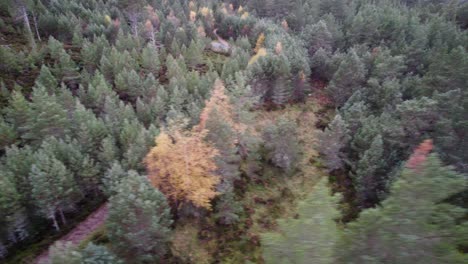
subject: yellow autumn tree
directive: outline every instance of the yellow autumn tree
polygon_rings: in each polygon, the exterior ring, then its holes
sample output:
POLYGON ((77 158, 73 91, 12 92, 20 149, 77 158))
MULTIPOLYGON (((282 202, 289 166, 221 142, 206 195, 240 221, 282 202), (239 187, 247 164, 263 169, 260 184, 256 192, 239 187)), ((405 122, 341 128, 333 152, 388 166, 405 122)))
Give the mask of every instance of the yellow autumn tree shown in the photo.
POLYGON ((257 53, 259 52, 261 48, 263 48, 264 43, 265 39, 265 37, 264 33, 261 33, 257 39, 255 49, 254 47, 254 52, 257 53))
POLYGON ((267 50, 264 48, 260 48, 256 54, 250 58, 249 63, 248 61, 248 65, 250 65, 254 63, 261 57, 263 57, 267 55, 267 50))
POLYGON ((217 168, 213 158, 218 154, 217 150, 204 141, 206 130, 183 134, 178 131, 174 131, 170 137, 166 132, 161 132, 156 139, 156 145, 148 154, 145 159, 147 166, 148 176, 152 184, 161 191, 177 206, 185 203, 190 202, 199 207, 211 210, 211 200, 218 194, 215 190, 215 186, 219 183, 220 179, 214 172, 217 168))
POLYGON ((214 84, 213 91, 212 89, 211 97, 205 102, 205 106, 200 115, 200 122, 196 129, 200 130, 205 129, 207 120, 211 112, 216 109, 221 116, 231 125, 235 124, 232 117, 232 107, 229 101, 229 97, 225 94, 225 88, 221 80, 217 79, 214 84))

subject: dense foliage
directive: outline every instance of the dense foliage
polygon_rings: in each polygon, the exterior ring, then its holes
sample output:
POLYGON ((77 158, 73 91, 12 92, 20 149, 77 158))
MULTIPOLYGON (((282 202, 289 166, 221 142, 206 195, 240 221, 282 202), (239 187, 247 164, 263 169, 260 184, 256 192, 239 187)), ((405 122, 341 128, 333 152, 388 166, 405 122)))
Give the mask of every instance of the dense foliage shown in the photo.
MULTIPOLYGON (((230 1, 196 0, 7 0, 0 3, 0 258, 10 258, 39 241, 61 236, 75 225, 82 209, 92 210, 96 203, 109 201, 109 213, 104 238, 81 246, 59 243, 51 248, 49 263, 126 263, 240 261, 239 257, 221 259, 234 251, 229 243, 240 241, 263 248, 263 259, 270 263, 351 263, 436 263, 464 263, 468 246, 466 221, 468 150, 468 5, 467 1, 407 0, 234 0, 230 1), (303 158, 310 149, 318 149, 320 159, 306 160, 330 174, 330 187, 324 177, 297 207, 297 219, 282 218, 277 224, 264 225, 270 232, 260 237, 245 232, 252 225, 250 217, 255 209, 245 205, 246 192, 282 183, 281 195, 287 200, 296 176, 306 175, 303 158), (321 133, 301 130, 295 125, 302 120, 288 115, 266 121, 255 114, 259 112, 273 112, 308 104, 317 105, 321 133), (317 138, 316 145, 302 145, 299 138, 309 135, 317 138), (328 192, 343 193, 341 202, 328 192), (207 242, 217 238, 220 244, 214 246, 207 242)), ((253 201, 275 207, 270 200, 253 197, 253 201)), ((262 261, 247 255, 243 260, 262 261)))

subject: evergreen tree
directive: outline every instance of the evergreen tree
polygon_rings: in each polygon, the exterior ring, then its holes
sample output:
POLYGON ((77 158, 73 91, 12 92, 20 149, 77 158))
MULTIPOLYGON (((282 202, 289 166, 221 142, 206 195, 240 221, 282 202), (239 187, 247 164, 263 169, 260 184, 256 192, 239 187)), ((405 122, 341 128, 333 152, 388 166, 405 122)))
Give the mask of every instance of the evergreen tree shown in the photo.
POLYGON ((335 264, 334 253, 335 247, 339 239, 339 230, 335 220, 339 215, 337 208, 339 197, 330 195, 330 191, 328 187, 326 178, 324 177, 317 183, 312 191, 305 200, 300 203, 298 207, 298 218, 278 219, 278 224, 280 233, 267 233, 262 235, 263 256, 266 263, 294 263, 298 264, 307 263, 316 263, 320 264, 324 263, 335 264))
POLYGON ((354 50, 351 50, 346 56, 340 64, 338 69, 335 73, 330 83, 327 88, 327 90, 330 96, 334 101, 337 106, 342 106, 355 91, 359 89, 365 79, 366 70, 364 65, 354 50))
POLYGON ((33 151, 30 146, 26 146, 22 148, 19 148, 15 145, 7 148, 3 162, 3 166, 2 170, 10 175, 10 179, 13 183, 18 192, 21 197, 21 204, 28 208, 31 207, 32 201, 31 195, 32 191, 32 186, 29 180, 29 174, 31 167, 35 160, 34 156, 33 151))
POLYGON ((267 154, 267 159, 271 161, 273 164, 282 169, 287 173, 292 173, 295 169, 300 156, 300 149, 297 132, 295 128, 296 124, 284 117, 281 117, 276 124, 273 124, 266 127, 263 133, 263 139, 265 143, 265 147, 267 154))
POLYGON ((156 75, 157 76, 159 72, 161 65, 159 56, 158 51, 156 47, 151 45, 147 45, 142 51, 141 55, 142 63, 142 67, 148 71, 156 75))
POLYGON ((344 149, 349 142, 350 138, 348 129, 346 124, 339 113, 333 120, 323 133, 319 133, 319 152, 323 155, 325 160, 325 164, 330 172, 334 170, 344 169, 344 162, 346 159, 346 153, 344 149))
POLYGON ((22 198, 17 189, 14 183, 11 179, 11 175, 8 175, 7 172, 2 172, 0 179, 0 209, 2 212, 0 219, 1 226, 0 233, 8 238, 9 242, 14 243, 25 239, 28 235, 26 212, 22 204, 22 198))
POLYGON ((106 246, 100 245, 96 245, 92 243, 90 243, 80 252, 82 256, 82 264, 121 264, 124 262, 119 259, 111 252, 109 250, 106 246))
POLYGON ((67 84, 79 78, 78 68, 76 64, 72 59, 70 55, 64 50, 62 50, 59 55, 58 61, 54 66, 52 70, 59 81, 67 83, 67 84))
POLYGON ((386 179, 380 170, 384 165, 384 148, 381 134, 376 136, 373 140, 368 150, 364 152, 362 158, 358 161, 356 174, 352 176, 354 181, 355 188, 357 192, 358 202, 365 207, 371 204, 375 204, 378 200, 378 195, 381 190, 382 183, 386 179))
POLYGON ((466 185, 466 179, 449 167, 444 167, 436 154, 429 154, 432 148, 432 142, 428 139, 418 147, 408 161, 400 176, 392 185, 389 197, 383 201, 381 206, 363 211, 355 222, 348 224, 342 240, 336 247, 338 263, 381 263, 385 262, 394 263, 464 263, 467 259, 458 251, 456 243, 458 236, 466 234, 457 224, 459 220, 467 210, 444 202, 449 197, 464 189, 466 185))
POLYGON ((57 97, 49 95, 44 87, 35 88, 32 94, 32 101, 26 122, 22 124, 20 129, 26 131, 21 137, 26 140, 30 140, 36 143, 48 136, 54 136, 62 139, 68 132, 70 127, 67 111, 58 101, 57 97))
MULTIPOLYGON (((64 263, 75 264, 81 264, 82 262, 82 254, 75 249, 71 242, 65 243, 58 242, 51 246, 49 256, 49 263, 52 264, 60 264, 64 263)), ((47 264, 45 263, 40 263, 43 264, 47 264)))
POLYGON ((322 49, 326 51, 331 51, 333 47, 333 37, 329 30, 328 30, 326 22, 321 19, 318 23, 311 25, 307 25, 304 29, 302 33, 302 37, 305 41, 308 48, 309 54, 311 56, 313 56, 317 50, 322 49))
POLYGON ((32 110, 31 105, 26 99, 22 93, 15 90, 11 95, 9 102, 8 107, 2 109, 5 114, 5 121, 12 125, 16 130, 19 135, 21 135, 26 131, 23 127, 27 122, 32 110))
POLYGON ((110 201, 109 216, 107 222, 107 227, 112 245, 117 251, 130 260, 140 263, 154 263, 159 261, 166 253, 171 232, 170 227, 172 223, 169 207, 163 194, 151 186, 145 177, 141 176, 134 172, 129 172, 129 174, 118 186, 115 190, 116 194, 110 197, 110 201))
POLYGON ((53 94, 58 92, 57 88, 58 84, 57 80, 52 74, 52 73, 48 67, 44 65, 42 65, 40 72, 38 77, 36 78, 35 83, 38 87, 40 85, 44 87, 45 87, 49 94, 53 94))
POLYGON ((116 189, 123 180, 128 177, 128 174, 122 167, 119 163, 115 161, 112 165, 113 166, 109 167, 104 175, 103 180, 102 179, 103 184, 102 188, 104 193, 109 196, 113 195, 114 194, 116 189))
POLYGON ((4 149, 15 142, 18 136, 16 131, 14 127, 11 125, 5 122, 2 116, 0 116, 0 150, 4 149))
POLYGON ((73 206, 79 196, 80 195, 75 183, 71 172, 67 170, 63 163, 44 151, 40 150, 35 155, 35 161, 31 168, 31 172, 29 173, 29 177, 32 187, 32 197, 36 205, 43 216, 52 220, 55 228, 58 232, 60 229, 56 216, 59 212, 63 224, 66 224, 66 220, 63 212, 73 206))

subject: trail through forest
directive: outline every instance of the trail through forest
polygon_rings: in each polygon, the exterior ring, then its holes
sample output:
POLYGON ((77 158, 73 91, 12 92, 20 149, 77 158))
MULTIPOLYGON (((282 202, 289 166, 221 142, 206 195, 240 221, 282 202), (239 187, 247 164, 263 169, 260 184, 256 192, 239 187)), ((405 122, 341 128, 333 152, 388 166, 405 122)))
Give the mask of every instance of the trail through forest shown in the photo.
MULTIPOLYGON (((71 231, 60 239, 55 242, 65 243, 70 241, 74 245, 78 245, 82 241, 89 235, 98 228, 103 225, 108 215, 108 204, 107 202, 101 206, 95 211, 87 217, 84 221, 79 224, 71 231)), ((49 253, 50 246, 48 249, 43 252, 36 258, 34 262, 35 264, 44 263, 48 263, 49 253)))

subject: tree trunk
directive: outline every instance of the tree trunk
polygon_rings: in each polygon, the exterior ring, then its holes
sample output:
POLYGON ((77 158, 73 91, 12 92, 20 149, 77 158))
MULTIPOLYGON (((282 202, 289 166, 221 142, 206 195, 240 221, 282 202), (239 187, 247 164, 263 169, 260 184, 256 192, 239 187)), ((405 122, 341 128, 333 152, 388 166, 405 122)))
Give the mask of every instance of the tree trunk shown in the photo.
POLYGON ((53 222, 54 226, 56 230, 56 231, 60 231, 60 228, 58 224, 57 220, 55 216, 55 214, 54 212, 51 218, 53 222))
POLYGON ((139 45, 138 26, 138 15, 136 14, 131 14, 129 15, 132 31, 132 32, 137 42, 138 47, 139 45))
POLYGON ((59 209, 59 211, 62 223, 64 224, 62 225, 66 225, 67 224, 65 216, 62 209, 59 209))
POLYGON ((32 32, 29 19, 26 8, 27 7, 23 6, 21 8, 21 15, 23 19, 24 26, 25 26, 30 39, 31 45, 33 51, 36 51, 36 45, 33 33, 32 32))
POLYGON ((152 30, 151 41, 154 47, 156 47, 156 43, 155 34, 154 30, 152 30))
POLYGON ((36 33, 37 37, 38 40, 41 41, 41 39, 38 29, 37 18, 35 14, 36 13, 32 13, 33 17, 33 20, 36 33))

